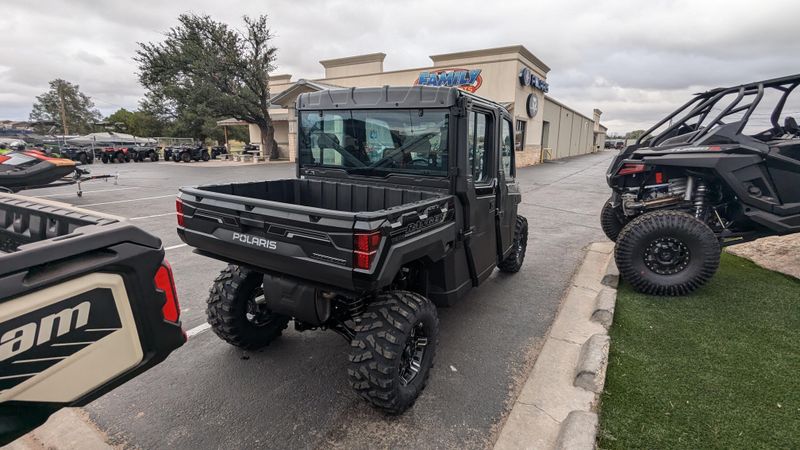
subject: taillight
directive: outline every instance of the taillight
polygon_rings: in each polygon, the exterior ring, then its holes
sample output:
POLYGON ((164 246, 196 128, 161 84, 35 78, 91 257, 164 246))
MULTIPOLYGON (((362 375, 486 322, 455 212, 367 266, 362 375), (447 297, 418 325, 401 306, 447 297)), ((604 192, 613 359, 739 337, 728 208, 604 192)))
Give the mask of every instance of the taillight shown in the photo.
POLYGON ((184 227, 184 218, 183 203, 180 199, 176 199, 177 222, 179 226, 184 227))
POLYGON ((370 267, 381 241, 381 231, 375 231, 368 233, 356 233, 354 236, 354 248, 353 255, 354 267, 356 268, 368 270, 370 267))
POLYGON ((656 172, 655 175, 655 180, 656 184, 660 184, 664 183, 664 176, 663 172, 656 172))
POLYGON ((644 172, 646 168, 645 164, 630 163, 626 163, 619 169, 618 174, 619 176, 640 173, 644 172))
POLYGON ((162 317, 166 320, 177 324, 180 316, 180 307, 176 291, 173 274, 170 265, 165 259, 157 271, 154 279, 156 288, 164 292, 166 300, 162 308, 162 317))

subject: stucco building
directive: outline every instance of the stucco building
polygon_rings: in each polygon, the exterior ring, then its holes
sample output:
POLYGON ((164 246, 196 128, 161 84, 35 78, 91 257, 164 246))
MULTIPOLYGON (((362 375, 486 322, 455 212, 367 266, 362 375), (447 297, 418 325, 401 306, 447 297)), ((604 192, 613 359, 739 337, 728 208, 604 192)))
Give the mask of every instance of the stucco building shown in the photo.
MULTIPOLYGON (((456 86, 504 105, 515 118, 517 152, 517 166, 532 165, 544 160, 594 152, 604 147, 605 128, 599 123, 601 112, 596 108, 591 118, 557 101, 548 95, 547 75, 550 68, 521 44, 505 47, 452 53, 430 56, 433 66, 390 71, 383 71, 384 52, 320 61, 325 71, 325 78, 313 80, 300 79, 292 82, 292 75, 272 75, 270 81, 275 138, 280 148, 280 156, 295 160, 297 123, 294 105, 299 94, 318 90, 355 87, 405 86, 414 85, 456 86)), ((260 131, 255 125, 249 125, 250 142, 260 143, 260 131)))

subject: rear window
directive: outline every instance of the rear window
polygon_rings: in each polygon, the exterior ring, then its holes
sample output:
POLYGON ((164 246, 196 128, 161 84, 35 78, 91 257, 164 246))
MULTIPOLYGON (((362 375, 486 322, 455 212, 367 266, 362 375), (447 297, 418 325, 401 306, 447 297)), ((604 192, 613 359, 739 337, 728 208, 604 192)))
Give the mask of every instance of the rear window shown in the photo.
POLYGON ((398 109, 391 110, 315 111, 301 111, 298 134, 300 163, 304 166, 337 167, 353 173, 381 176, 391 172, 433 175, 447 175, 448 151, 449 110, 410 110, 398 109))

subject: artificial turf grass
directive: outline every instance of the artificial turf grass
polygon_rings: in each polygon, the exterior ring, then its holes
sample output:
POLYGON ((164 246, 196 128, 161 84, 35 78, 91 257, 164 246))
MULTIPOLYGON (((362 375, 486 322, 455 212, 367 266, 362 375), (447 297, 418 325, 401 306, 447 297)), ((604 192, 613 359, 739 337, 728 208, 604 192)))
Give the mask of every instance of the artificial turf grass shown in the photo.
POLYGON ((719 271, 707 286, 686 297, 656 297, 639 294, 626 285, 620 286, 615 312, 605 391, 601 397, 598 447, 612 449, 648 448, 652 449, 681 448, 800 448, 800 280, 763 269, 744 259, 723 253, 719 271))

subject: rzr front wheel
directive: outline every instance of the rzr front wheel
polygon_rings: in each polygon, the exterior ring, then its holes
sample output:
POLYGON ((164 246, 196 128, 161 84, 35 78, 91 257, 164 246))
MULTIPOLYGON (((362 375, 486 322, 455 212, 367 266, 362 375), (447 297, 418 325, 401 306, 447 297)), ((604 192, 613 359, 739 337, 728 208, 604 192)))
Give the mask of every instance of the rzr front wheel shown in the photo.
POLYGON ((645 294, 674 296, 687 295, 707 283, 717 270, 720 258, 720 248, 716 235, 708 226, 694 217, 684 212, 666 210, 647 213, 636 218, 623 228, 618 238, 615 249, 615 259, 621 275, 636 290, 645 294))

